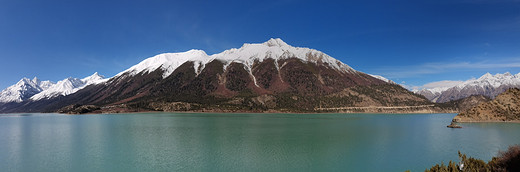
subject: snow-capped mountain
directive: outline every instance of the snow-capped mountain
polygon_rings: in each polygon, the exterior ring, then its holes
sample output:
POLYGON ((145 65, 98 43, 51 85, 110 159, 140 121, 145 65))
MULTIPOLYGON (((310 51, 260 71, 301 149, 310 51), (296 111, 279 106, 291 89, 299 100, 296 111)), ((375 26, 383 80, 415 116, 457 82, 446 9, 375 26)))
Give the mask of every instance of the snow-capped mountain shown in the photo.
POLYGON ((46 99, 54 97, 61 95, 68 95, 73 93, 89 85, 93 84, 97 84, 108 80, 103 77, 105 76, 99 75, 97 72, 92 75, 88 77, 82 79, 72 78, 68 78, 63 80, 56 83, 49 81, 41 81, 37 78, 32 79, 24 78, 14 85, 11 86, 0 92, 0 103, 4 103, 15 102, 19 103, 28 100, 37 100, 46 99))
POLYGON ((105 81, 105 77, 101 75, 100 76, 97 72, 92 75, 82 79, 74 78, 67 78, 63 80, 59 81, 55 84, 51 86, 37 94, 33 95, 35 96, 30 97, 30 99, 35 101, 43 99, 47 99, 63 95, 63 96, 71 94, 89 85, 94 84, 96 84, 105 81))
POLYGON ((520 87, 520 73, 513 75, 508 72, 502 74, 498 74, 492 75, 489 73, 484 74, 484 75, 477 79, 471 79, 452 87, 442 87, 427 89, 420 90, 415 93, 423 95, 431 101, 440 103, 447 102, 452 100, 456 100, 468 97, 472 95, 483 95, 492 98, 503 92, 509 88, 516 88, 520 87))
POLYGON ((0 111, 7 112, 18 112, 27 110, 54 112, 63 107, 71 105, 92 105, 111 108, 118 112, 126 110, 132 111, 147 110, 167 111, 184 110, 251 111, 279 110, 284 111, 314 111, 318 108, 378 106, 413 106, 431 104, 425 99, 416 95, 383 77, 360 72, 320 51, 308 48, 294 47, 289 45, 280 39, 271 39, 264 43, 246 44, 239 48, 233 48, 217 54, 207 55, 203 50, 192 50, 185 52, 160 54, 146 59, 109 79, 100 80, 94 79, 93 83, 103 83, 85 87, 87 78, 81 80, 70 78, 59 82, 46 90, 31 97, 32 101, 26 104, 16 106, 0 107, 0 111), (52 98, 60 95, 67 95, 56 99, 52 98))
POLYGON ((132 76, 142 72, 147 73, 154 71, 160 68, 164 71, 163 78, 168 77, 176 69, 181 65, 189 61, 194 62, 193 68, 198 75, 205 67, 209 63, 215 60, 217 60, 223 63, 225 68, 232 63, 237 63, 244 64, 247 71, 251 72, 254 62, 260 63, 267 59, 274 59, 276 66, 283 66, 283 64, 277 64, 281 60, 291 58, 296 58, 301 60, 304 62, 309 62, 317 64, 327 64, 328 66, 343 72, 355 72, 355 70, 340 61, 333 58, 322 52, 313 49, 290 46, 282 40, 278 38, 274 39, 272 38, 266 42, 259 44, 245 44, 239 49, 234 48, 214 55, 208 55, 202 50, 191 50, 186 52, 176 53, 167 53, 161 54, 151 57, 128 69, 116 75, 116 77, 125 74, 129 74, 132 76))
POLYGON ((240 109, 253 107, 257 108, 312 109, 317 106, 327 107, 338 106, 369 106, 422 105, 430 102, 415 95, 386 78, 376 75, 372 76, 355 70, 346 64, 320 51, 308 48, 290 46, 280 39, 270 39, 264 43, 246 44, 239 48, 233 48, 210 56, 201 50, 191 50, 186 52, 161 54, 148 58, 124 71, 119 73, 103 85, 98 85, 88 90, 83 89, 73 94, 71 99, 80 100, 81 104, 88 104, 92 102, 101 102, 122 104, 127 103, 138 103, 152 109, 158 110, 163 109, 180 108, 178 103, 174 107, 160 102, 189 102, 184 109, 199 107, 213 108, 213 105, 235 109, 240 109), (347 90, 352 87, 360 90, 347 90), (333 96, 333 100, 325 96, 333 96), (191 106, 191 102, 197 105, 191 106), (370 94, 374 92, 379 94, 370 94))
POLYGON ((427 99, 433 102, 437 102, 437 101, 439 97, 442 93, 442 92, 447 90, 448 89, 452 87, 435 87, 437 88, 433 88, 418 90, 414 90, 415 93, 425 96, 427 99))
POLYGON ((14 85, 11 86, 0 92, 0 103, 16 102, 20 102, 24 101, 28 99, 32 96, 42 91, 47 89, 53 85, 54 85, 54 83, 50 81, 41 81, 37 78, 36 77, 33 79, 23 78, 18 82, 14 85))

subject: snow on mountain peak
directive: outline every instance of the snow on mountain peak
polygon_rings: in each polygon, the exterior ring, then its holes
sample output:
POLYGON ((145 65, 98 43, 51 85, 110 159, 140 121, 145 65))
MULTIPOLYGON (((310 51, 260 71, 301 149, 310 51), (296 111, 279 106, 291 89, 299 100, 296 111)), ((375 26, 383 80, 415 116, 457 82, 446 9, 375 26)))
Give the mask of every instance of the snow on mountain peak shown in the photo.
POLYGON ((520 84, 520 73, 513 75, 511 73, 507 72, 503 74, 498 73, 494 75, 487 73, 483 75, 477 79, 473 79, 467 80, 453 87, 456 87, 460 89, 461 89, 468 86, 473 86, 486 87, 484 86, 490 87, 497 88, 503 85, 513 85, 520 84))
POLYGON ((39 84, 40 82, 40 80, 36 77, 34 77, 31 81, 34 83, 39 84))
POLYGON ((489 79, 493 77, 493 75, 488 72, 489 73, 487 73, 483 75, 479 78, 477 79, 480 80, 484 80, 489 79))
POLYGON ((28 86, 37 87, 37 83, 33 82, 34 81, 28 78, 25 77, 23 78, 18 82, 17 83, 16 85, 22 87, 24 86, 28 86))
POLYGON ((276 46, 281 47, 290 46, 281 39, 279 38, 272 38, 266 42, 262 43, 265 45, 271 47, 276 46))
POLYGON ((135 75, 143 72, 147 73, 152 72, 160 68, 164 71, 163 78, 168 76, 178 67, 184 63, 188 61, 197 61, 206 62, 209 56, 205 52, 201 50, 190 50, 186 52, 174 53, 165 53, 161 54, 148 58, 115 76, 119 76, 125 73, 130 73, 131 75, 135 75))
POLYGON ((207 55, 203 50, 191 50, 186 52, 174 53, 167 53, 161 54, 148 58, 124 71, 115 76, 120 76, 126 73, 130 74, 132 76, 143 72, 146 73, 152 72, 160 68, 163 70, 163 78, 167 77, 177 68, 184 63, 190 61, 194 62, 194 67, 197 74, 204 68, 206 64, 214 60, 218 60, 224 63, 224 67, 226 67, 233 62, 244 64, 250 71, 255 61, 261 62, 265 59, 270 58, 274 59, 276 64, 281 59, 296 58, 301 60, 304 62, 310 62, 318 64, 326 64, 331 67, 343 72, 355 72, 354 69, 338 60, 331 57, 324 53, 317 50, 306 48, 294 47, 289 45, 279 38, 273 38, 263 43, 250 44, 248 42, 238 49, 236 48, 229 49, 217 54, 207 55))
POLYGON ((0 102, 4 103, 13 102, 21 102, 42 91, 50 87, 50 85, 54 84, 53 82, 49 81, 41 81, 35 77, 32 80, 24 77, 18 82, 16 84, 9 87, 5 89, 0 92, 0 102))
POLYGON ((472 79, 467 81, 462 84, 457 86, 458 88, 462 88, 466 86, 481 86, 479 87, 487 86, 495 88, 497 88, 503 85, 520 85, 520 73, 513 75, 511 73, 507 72, 503 74, 498 73, 494 75, 487 73, 477 79, 472 79))
MULTIPOLYGON (((443 95, 446 94, 457 94, 457 96, 464 95, 470 95, 481 94, 492 98, 497 95, 503 90, 507 88, 516 87, 520 87, 520 73, 513 75, 508 72, 501 74, 499 73, 494 75, 487 73, 483 75, 477 79, 473 79, 467 80, 456 85, 451 87, 438 87, 420 90, 417 93, 427 96, 428 92, 435 94, 435 98, 439 98, 438 102, 445 102, 450 100, 454 100, 460 98, 465 98, 463 97, 457 97, 454 95, 443 95)), ((429 98, 430 100, 437 101, 437 99, 429 98)))
POLYGON ((92 75, 84 78, 82 79, 74 78, 70 77, 60 81, 44 90, 43 90, 29 98, 32 100, 37 100, 46 99, 63 95, 63 96, 71 94, 76 92, 81 89, 85 88, 86 86, 94 84, 98 84, 107 80, 103 77, 105 76, 99 75, 97 72, 92 75))
POLYGON ((333 58, 326 54, 317 50, 307 48, 295 47, 291 46, 287 44, 282 40, 278 38, 274 39, 272 38, 266 42, 258 44, 244 44, 241 48, 237 49, 233 49, 227 50, 221 53, 210 56, 225 63, 229 64, 232 62, 243 63, 250 69, 255 61, 261 62, 266 59, 270 58, 274 59, 276 63, 280 60, 291 58, 296 58, 301 60, 304 62, 310 62, 318 64, 326 64, 330 67, 334 68, 343 72, 354 72, 354 69, 338 60, 333 58))
POLYGON ((93 84, 97 84, 101 82, 107 80, 104 78, 106 77, 97 73, 99 72, 95 72, 93 75, 86 77, 80 80, 83 82, 87 85, 93 84))

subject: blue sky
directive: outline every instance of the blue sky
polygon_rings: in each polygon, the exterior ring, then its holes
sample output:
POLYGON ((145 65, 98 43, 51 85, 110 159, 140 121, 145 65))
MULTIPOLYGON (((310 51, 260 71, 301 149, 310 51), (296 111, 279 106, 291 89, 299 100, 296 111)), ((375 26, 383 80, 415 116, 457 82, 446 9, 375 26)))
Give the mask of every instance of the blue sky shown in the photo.
POLYGON ((520 73, 520 0, 414 0, 380 1, 370 0, 359 2, 337 1, 294 1, 290 0, 272 1, 162 1, 154 0, 132 1, 89 1, 0 0, 0 89, 4 89, 24 77, 37 77, 43 80, 57 81, 69 77, 85 77, 95 72, 110 77, 149 57, 160 53, 186 51, 192 49, 201 49, 212 55, 227 49, 240 47, 244 43, 257 43, 266 41, 270 38, 281 38, 290 45, 313 48, 322 51, 363 72, 380 75, 409 86, 420 86, 431 82, 443 80, 466 80, 487 73, 520 73))

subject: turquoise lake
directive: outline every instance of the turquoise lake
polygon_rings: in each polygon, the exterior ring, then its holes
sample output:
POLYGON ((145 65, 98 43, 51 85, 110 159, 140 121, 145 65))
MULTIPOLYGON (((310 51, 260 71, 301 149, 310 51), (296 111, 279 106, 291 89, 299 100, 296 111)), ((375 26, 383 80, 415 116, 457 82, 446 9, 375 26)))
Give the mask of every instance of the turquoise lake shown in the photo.
POLYGON ((462 129, 446 128, 455 114, 235 114, 161 113, 139 113, 133 114, 90 115, 32 114, 0 114, 0 171, 403 171, 407 170, 422 171, 437 163, 452 161, 458 161, 458 150, 470 156, 488 161, 500 150, 506 150, 509 145, 520 144, 520 124, 510 123, 484 123, 462 124, 462 129))

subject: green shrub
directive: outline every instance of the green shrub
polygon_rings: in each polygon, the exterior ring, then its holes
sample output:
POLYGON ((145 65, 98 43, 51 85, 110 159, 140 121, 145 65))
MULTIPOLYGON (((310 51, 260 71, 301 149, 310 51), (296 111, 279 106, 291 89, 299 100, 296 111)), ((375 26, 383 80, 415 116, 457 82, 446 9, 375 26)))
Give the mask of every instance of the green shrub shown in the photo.
MULTIPOLYGON (((462 172, 506 172, 508 171, 513 172, 520 171, 520 145, 515 145, 509 147, 507 151, 503 152, 499 152, 498 156, 492 158, 492 160, 487 163, 483 160, 477 159, 471 157, 467 158, 467 156, 459 151, 458 154, 461 161, 459 162, 463 165, 462 172)), ((444 163, 434 165, 430 169, 426 169, 425 172, 452 172, 459 171, 459 164, 454 163, 450 161, 447 167, 444 163)))

